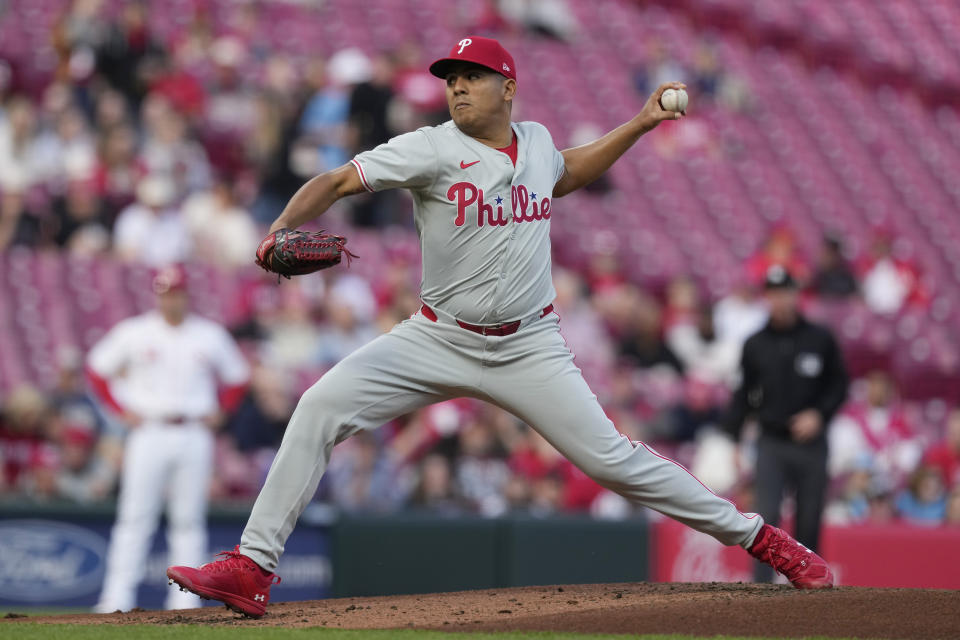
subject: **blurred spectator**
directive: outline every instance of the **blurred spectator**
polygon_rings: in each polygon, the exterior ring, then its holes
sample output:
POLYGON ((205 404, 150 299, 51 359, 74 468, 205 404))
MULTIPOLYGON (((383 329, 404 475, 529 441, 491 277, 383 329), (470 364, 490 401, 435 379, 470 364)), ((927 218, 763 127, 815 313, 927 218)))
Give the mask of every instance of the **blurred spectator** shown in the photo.
POLYGON ((35 108, 25 96, 15 96, 10 98, 5 106, 5 117, 0 120, 0 192, 17 191, 22 193, 41 179, 43 169, 37 151, 35 133, 37 118, 35 108))
MULTIPOLYGON (((749 510, 755 503, 752 488, 746 480, 749 475, 748 464, 738 447, 723 431, 723 413, 716 417, 707 412, 701 412, 696 429, 695 447, 689 466, 692 474, 717 494, 727 496, 735 502, 741 510, 749 510)), ((698 413, 690 412, 696 418, 698 413)), ((688 400, 687 403, 696 406, 688 400)))
POLYGON ((895 515, 890 496, 890 484, 882 474, 876 473, 873 463, 869 456, 861 456, 857 463, 845 477, 843 482, 842 493, 826 507, 825 521, 835 524, 867 523, 882 524, 891 521, 895 515))
POLYGON ((721 67, 713 47, 706 43, 702 43, 697 46, 693 59, 692 86, 698 99, 703 98, 711 101, 718 92, 721 79, 721 67))
POLYGON ((830 452, 829 467, 831 476, 837 476, 852 471, 866 460, 870 460, 875 471, 885 476, 894 484, 899 485, 916 466, 922 455, 922 445, 915 426, 911 422, 903 405, 897 396, 893 381, 888 372, 877 370, 867 375, 865 396, 849 402, 831 424, 828 435, 830 452))
POLYGON ((668 282, 665 293, 665 301, 663 317, 664 330, 668 332, 676 325, 687 325, 696 324, 699 320, 700 309, 701 305, 700 292, 696 282, 688 275, 679 275, 674 277, 668 282))
POLYGON ((74 45, 87 44, 96 48, 97 70, 111 84, 137 105, 147 90, 140 76, 142 62, 150 56, 156 56, 162 54, 162 47, 152 39, 147 20, 147 6, 142 2, 137 1, 124 3, 118 20, 112 24, 104 38, 100 33, 102 26, 98 17, 80 18, 76 10, 83 6, 99 5, 100 3, 87 0, 77 0, 74 5, 74 14, 69 21, 76 32, 78 23, 86 25, 83 30, 90 34, 80 38, 73 36, 74 45))
POLYGON ((712 309, 706 307, 695 311, 685 321, 676 323, 666 333, 666 343, 690 375, 695 375, 706 383, 722 384, 734 386, 740 354, 740 345, 732 341, 721 340, 715 332, 712 309))
POLYGON ((464 512, 464 506, 459 496, 454 483, 449 460, 442 455, 434 453, 428 455, 422 460, 419 470, 419 480, 411 496, 410 505, 416 508, 425 510, 440 514, 455 515, 464 512))
POLYGON ((643 369, 664 368, 671 369, 682 376, 684 366, 663 339, 662 311, 659 304, 652 297, 641 295, 633 309, 633 318, 620 342, 619 355, 635 366, 643 369))
POLYGON ((824 237, 813 278, 812 287, 817 294, 826 298, 844 298, 855 295, 858 290, 858 285, 852 269, 845 259, 841 242, 838 238, 829 235, 824 237))
POLYGON ((36 139, 34 152, 40 169, 39 177, 55 190, 59 192, 67 181, 85 181, 92 178, 96 165, 96 152, 94 138, 89 129, 86 117, 80 109, 74 106, 69 106, 56 115, 54 128, 42 132, 36 139))
POLYGON ((140 181, 136 188, 137 201, 123 210, 118 217, 114 230, 114 248, 117 256, 122 260, 143 263, 155 267, 186 260, 190 253, 191 246, 188 230, 179 211, 175 206, 175 187, 168 179, 157 176, 148 176, 140 181))
POLYGON ((567 4, 567 0, 501 0, 499 4, 500 14, 509 22, 522 25, 532 33, 560 40, 572 40, 576 30, 576 22, 567 4))
POLYGON ((191 236, 190 245, 202 249, 196 252, 198 259, 225 267, 245 266, 251 264, 260 239, 260 235, 249 213, 236 203, 233 184, 225 177, 219 176, 209 190, 195 193, 187 198, 182 205, 182 218, 191 236))
POLYGON ((319 165, 316 146, 309 135, 301 135, 301 121, 303 112, 312 96, 324 88, 326 82, 323 61, 315 60, 307 65, 302 78, 294 91, 289 91, 283 96, 277 96, 275 91, 265 92, 258 101, 257 126, 257 141, 246 149, 254 163, 255 178, 259 181, 259 191, 251 206, 254 217, 260 224, 269 225, 277 217, 287 202, 305 181, 315 176, 319 165), (269 122, 268 118, 279 118, 279 121, 269 122))
POLYGON ((458 486, 464 498, 471 506, 473 510, 485 516, 496 516, 502 514, 507 507, 504 495, 504 488, 509 477, 509 469, 505 459, 506 451, 497 440, 495 433, 491 426, 481 418, 469 423, 458 435, 459 454, 455 461, 455 475, 458 486))
POLYGON ((388 121, 388 110, 393 97, 394 68, 392 59, 387 55, 382 53, 375 56, 371 61, 369 78, 361 80, 353 86, 349 99, 349 121, 352 153, 373 148, 388 141, 394 134, 388 121))
POLYGON ((207 104, 207 97, 205 89, 199 79, 186 67, 182 64, 183 56, 157 56, 152 62, 148 87, 152 94, 163 96, 174 109, 186 117, 189 122, 193 123, 199 121, 205 112, 207 104))
POLYGON ((713 308, 713 323, 715 331, 719 340, 736 345, 739 350, 746 341, 748 337, 757 332, 768 322, 768 311, 764 302, 757 294, 757 287, 751 283, 746 278, 736 283, 730 293, 718 301, 713 308))
POLYGON ((216 39, 210 47, 209 54, 214 66, 212 78, 208 88, 209 99, 206 112, 205 123, 213 132, 242 134, 251 130, 255 120, 254 92, 250 82, 251 75, 244 71, 248 56, 248 51, 244 43, 239 37, 232 35, 223 35, 216 39))
MULTIPOLYGON (((563 509, 574 511, 587 511, 603 489, 559 453, 552 445, 533 429, 526 428, 511 449, 509 464, 512 471, 526 480, 530 486, 529 510, 536 515, 545 515, 563 509)), ((519 486, 512 489, 519 490, 519 486)))
MULTIPOLYGON (((236 164, 220 168, 221 171, 229 171, 239 177, 253 170, 256 178, 264 181, 262 186, 277 187, 268 183, 281 179, 289 170, 290 158, 290 146, 297 134, 297 123, 310 93, 307 86, 302 85, 298 70, 287 56, 273 53, 266 61, 264 82, 254 101, 255 116, 252 128, 246 137, 241 156, 234 159, 236 164)), ((296 185, 290 189, 290 194, 301 182, 297 181, 296 185)))
POLYGON ((111 88, 100 89, 95 97, 93 120, 94 129, 99 132, 107 132, 117 127, 130 126, 132 116, 128 102, 123 94, 111 88))
POLYGON ((495 38, 511 26, 500 11, 498 0, 484 0, 479 3, 469 3, 465 6, 461 5, 462 9, 470 9, 474 11, 472 23, 464 30, 469 33, 495 38))
POLYGON ((71 47, 76 46, 97 47, 103 45, 109 35, 110 26, 103 14, 103 0, 72 0, 56 28, 66 45, 71 47))
POLYGON ((646 57, 642 66, 634 70, 634 87, 640 95, 646 97, 662 84, 678 80, 683 81, 689 79, 686 69, 678 63, 675 56, 670 55, 667 45, 658 38, 652 38, 646 41, 646 57))
POLYGON ((369 431, 361 431, 339 446, 336 455, 331 460, 327 473, 330 477, 328 485, 333 504, 348 512, 390 512, 399 509, 407 497, 409 484, 401 477, 401 471, 378 445, 375 434, 369 431))
POLYGON ((106 209, 105 222, 111 227, 119 211, 134 201, 136 184, 146 172, 146 168, 137 158, 137 139, 133 128, 125 124, 118 124, 102 132, 99 145, 97 165, 93 175, 99 196, 103 199, 106 209))
POLYGON ((61 459, 60 452, 53 444, 35 449, 30 462, 30 471, 21 478, 20 489, 24 495, 33 501, 41 502, 56 499, 58 488, 57 482, 61 459))
POLYGON ((310 176, 339 167, 349 161, 347 131, 353 87, 362 83, 370 83, 373 71, 370 61, 359 49, 350 48, 339 51, 331 57, 326 66, 325 83, 307 104, 300 121, 301 133, 315 146, 318 155, 316 164, 309 172, 310 176))
POLYGON ((83 355, 75 348, 63 348, 57 352, 57 371, 56 384, 49 394, 51 404, 60 419, 69 424, 75 429, 84 429, 95 438, 105 431, 104 418, 87 389, 83 375, 83 355))
POLYGON ((504 498, 509 513, 521 513, 528 509, 530 501, 532 488, 528 479, 522 475, 515 473, 511 473, 507 480, 503 490, 504 498))
POLYGON ((547 517, 555 514, 562 509, 563 481, 559 473, 554 470, 532 480, 531 484, 529 505, 528 509, 531 514, 538 517, 547 517))
POLYGON ((960 406, 952 410, 948 415, 944 439, 927 450, 923 457, 924 464, 939 471, 943 483, 948 487, 960 487, 960 406))
POLYGON ((50 409, 46 400, 39 390, 31 386, 24 385, 15 388, 6 396, 0 421, 0 462, 3 466, 2 488, 15 491, 32 482, 30 477, 33 472, 55 458, 56 452, 47 439, 49 427, 50 409))
MULTIPOLYGON (((609 291, 627 283, 616 249, 616 237, 606 233, 599 233, 593 240, 595 246, 590 255, 588 264, 584 275, 589 292, 594 295, 607 293, 609 291)), ((623 290, 624 297, 630 297, 634 290, 627 291, 623 290)))
POLYGON ((862 522, 866 520, 869 513, 869 496, 873 477, 871 460, 860 458, 863 463, 850 471, 846 478, 840 495, 837 500, 830 502, 825 509, 824 520, 830 523, 845 524, 853 522, 862 522))
POLYGON ((166 180, 172 184, 175 196, 207 188, 211 182, 211 170, 207 155, 202 145, 188 136, 187 123, 183 116, 173 110, 169 102, 158 94, 149 94, 144 102, 142 119, 145 127, 145 135, 140 157, 146 173, 166 180))
POLYGON ((896 496, 895 506, 900 519, 912 524, 924 526, 937 526, 943 522, 946 512, 946 495, 942 479, 937 470, 927 466, 921 466, 913 474, 907 487, 896 496))
POLYGON ((614 345, 604 329, 601 317, 586 296, 586 287, 582 277, 572 271, 555 266, 553 273, 554 286, 557 293, 554 304, 562 320, 564 338, 572 353, 577 354, 577 363, 588 381, 601 387, 607 386, 606 378, 614 361, 614 345))
POLYGON ((875 231, 869 254, 859 267, 862 279, 864 299, 873 312, 884 314, 896 314, 904 305, 924 307, 929 303, 929 294, 921 280, 918 266, 910 260, 894 255, 894 243, 891 230, 883 229, 875 231))
MULTIPOLYGON (((394 132, 390 125, 388 115, 393 99, 394 68, 392 59, 383 53, 372 58, 370 78, 357 83, 352 89, 349 100, 349 124, 350 154, 374 148, 394 136, 394 132)), ((397 193, 388 189, 374 193, 359 194, 358 198, 352 201, 353 225, 371 227, 403 223, 406 211, 398 206, 397 193)))
POLYGON ((327 323, 319 332, 315 363, 325 367, 332 366, 357 349, 376 337, 377 332, 373 324, 376 302, 368 282, 364 279, 353 275, 340 276, 329 292, 324 306, 327 323))
POLYGON ((275 449, 279 446, 288 420, 294 408, 291 376, 283 370, 261 366, 253 367, 248 393, 237 409, 225 429, 232 437, 238 450, 245 453, 252 452, 262 449, 275 449))
POLYGON ((427 68, 432 60, 427 60, 420 46, 414 40, 408 40, 399 46, 395 53, 396 69, 394 83, 395 94, 401 98, 393 106, 393 113, 391 117, 394 123, 394 130, 401 131, 413 130, 421 126, 440 124, 450 118, 445 96, 445 86, 428 72, 427 68))
POLYGON ((61 458, 60 465, 56 478, 56 490, 60 497, 76 502, 81 503, 103 500, 109 497, 115 487, 117 474, 115 469, 97 452, 96 434, 85 427, 71 426, 66 427, 60 434, 59 441, 61 458))
POLYGON ((260 358, 266 365, 289 370, 298 370, 313 364, 319 344, 320 327, 312 319, 312 302, 301 279, 284 283, 279 289, 280 300, 275 300, 272 295, 266 299, 263 307, 254 320, 261 325, 257 328, 264 333, 260 346, 260 358))
POLYGON ((248 392, 225 426, 224 431, 217 439, 215 455, 215 470, 211 498, 254 498, 265 480, 294 407, 295 380, 290 371, 260 365, 253 368, 248 392))
POLYGON ((695 376, 688 376, 684 382, 684 392, 682 401, 670 407, 649 425, 651 431, 650 436, 653 441, 662 440, 672 442, 691 442, 703 428, 719 428, 722 422, 722 407, 711 384, 695 376))
POLYGON ((18 188, 8 187, 0 193, 0 251, 12 245, 40 246, 45 236, 43 220, 28 209, 26 193, 18 188))
POLYGON ((90 181, 72 181, 67 185, 65 194, 53 201, 53 215, 56 227, 54 239, 57 245, 77 253, 103 253, 109 246, 109 231, 105 223, 106 216, 94 184, 90 181))

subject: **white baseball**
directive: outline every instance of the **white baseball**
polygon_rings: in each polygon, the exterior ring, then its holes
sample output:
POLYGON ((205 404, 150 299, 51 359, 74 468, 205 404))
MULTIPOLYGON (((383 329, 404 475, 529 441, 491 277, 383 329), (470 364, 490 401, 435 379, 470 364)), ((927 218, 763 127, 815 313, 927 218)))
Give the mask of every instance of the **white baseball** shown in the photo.
POLYGON ((660 103, 663 109, 667 111, 677 112, 681 112, 686 110, 688 103, 688 93, 683 89, 676 90, 671 88, 664 91, 661 96, 660 103))

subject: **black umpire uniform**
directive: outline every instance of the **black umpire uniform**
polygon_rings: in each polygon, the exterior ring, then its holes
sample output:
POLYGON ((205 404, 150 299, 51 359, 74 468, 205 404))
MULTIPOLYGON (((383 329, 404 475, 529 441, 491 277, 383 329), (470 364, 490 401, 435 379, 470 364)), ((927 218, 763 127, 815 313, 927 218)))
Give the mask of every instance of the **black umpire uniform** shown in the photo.
POLYGON ((745 342, 741 361, 742 381, 734 396, 725 420, 727 429, 737 438, 748 415, 755 417, 760 427, 755 481, 756 509, 768 524, 778 524, 784 491, 791 488, 796 494, 796 540, 815 551, 818 547, 821 520, 827 485, 827 450, 826 427, 847 396, 848 380, 841 353, 830 331, 805 319, 799 311, 796 282, 784 268, 775 265, 766 274, 765 291, 771 314, 769 323, 745 342))

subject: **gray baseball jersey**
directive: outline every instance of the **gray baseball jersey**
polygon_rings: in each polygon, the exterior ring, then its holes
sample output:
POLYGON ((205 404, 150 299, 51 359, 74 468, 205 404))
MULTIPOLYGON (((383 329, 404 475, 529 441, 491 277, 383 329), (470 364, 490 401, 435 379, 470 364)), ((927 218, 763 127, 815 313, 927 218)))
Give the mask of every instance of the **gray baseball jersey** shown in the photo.
POLYGON ((406 187, 413 195, 415 223, 420 237, 423 265, 421 295, 425 304, 473 324, 494 324, 526 317, 550 304, 555 295, 552 283, 549 230, 552 213, 552 190, 564 172, 564 161, 545 126, 531 122, 513 123, 518 145, 516 168, 506 154, 481 143, 460 131, 451 120, 437 127, 426 127, 394 138, 372 150, 360 154, 352 161, 368 191, 406 187))
POLYGON ((544 127, 535 123, 512 124, 519 144, 515 169, 508 155, 477 142, 449 123, 400 136, 352 160, 367 190, 404 187, 412 191, 423 256, 423 301, 435 311, 418 313, 341 361, 302 395, 241 539, 240 551, 268 570, 274 570, 291 530, 316 491, 335 444, 360 430, 375 428, 389 420, 429 404, 456 397, 471 397, 490 402, 518 416, 597 482, 636 503, 646 505, 729 544, 750 545, 764 522, 757 514, 741 514, 733 504, 715 495, 682 467, 647 446, 620 435, 585 382, 560 334, 558 316, 545 310, 554 297, 550 271, 549 223, 553 215, 552 190, 564 172, 564 161, 544 127), (512 323, 510 331, 494 334, 473 325, 512 323))

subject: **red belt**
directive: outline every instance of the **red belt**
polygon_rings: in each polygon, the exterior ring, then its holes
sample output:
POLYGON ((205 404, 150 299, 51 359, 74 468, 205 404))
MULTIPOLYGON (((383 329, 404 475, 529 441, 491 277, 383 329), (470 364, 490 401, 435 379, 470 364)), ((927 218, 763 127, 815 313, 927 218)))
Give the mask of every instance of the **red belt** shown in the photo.
MULTIPOLYGON (((518 320, 507 323, 503 323, 495 325, 476 325, 464 322, 457 319, 456 323, 462 328, 484 336, 508 336, 514 334, 519 330, 522 321, 518 320)), ((437 314, 427 305, 423 304, 421 308, 421 312, 425 317, 434 322, 438 320, 437 314)), ((539 318, 543 318, 555 309, 552 303, 540 311, 539 318)))

